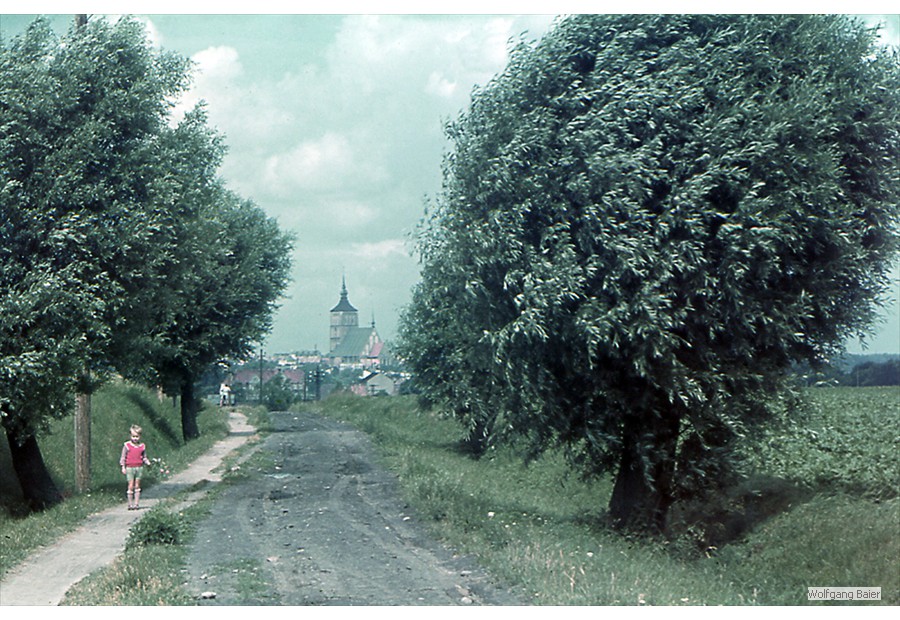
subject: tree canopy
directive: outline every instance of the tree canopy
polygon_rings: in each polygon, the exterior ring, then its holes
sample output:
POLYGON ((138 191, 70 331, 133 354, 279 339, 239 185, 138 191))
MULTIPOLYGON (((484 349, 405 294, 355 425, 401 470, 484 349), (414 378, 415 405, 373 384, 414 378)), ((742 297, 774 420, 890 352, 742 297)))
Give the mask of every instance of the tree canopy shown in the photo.
MULTIPOLYGON (((0 40, 0 399, 0 413, 23 489, 35 505, 46 505, 58 499, 44 470, 35 438, 50 418, 67 416, 85 373, 116 373, 147 380, 160 380, 159 360, 193 355, 186 381, 200 375, 198 365, 245 352, 249 342, 263 337, 289 273, 291 239, 254 204, 227 191, 217 175, 224 151, 223 138, 209 127, 201 105, 176 124, 170 115, 175 101, 191 83, 189 60, 151 47, 139 22, 124 17, 116 21, 78 21, 64 36, 57 36, 41 18, 8 44, 0 40)), ((185 438, 197 436, 188 428, 185 438)))
POLYGON ((820 363, 840 351, 847 337, 868 333, 888 283, 888 269, 897 256, 900 209, 900 66, 895 51, 876 46, 875 33, 847 17, 760 15, 578 15, 559 20, 539 43, 518 43, 505 70, 473 95, 469 109, 446 128, 452 147, 445 160, 444 185, 418 238, 424 273, 404 317, 401 348, 427 398, 451 409, 475 433, 526 437, 535 453, 560 444, 587 473, 617 472, 609 513, 617 524, 663 528, 668 508, 679 492, 706 487, 720 472, 731 445, 764 415, 769 396, 781 394, 786 370, 796 362, 820 363))
POLYGON ((86 368, 114 366, 109 354, 112 342, 134 318, 128 310, 128 294, 148 287, 159 245, 160 207, 152 202, 153 184, 165 176, 165 162, 158 154, 160 134, 165 128, 169 100, 185 88, 187 64, 167 55, 151 56, 138 23, 126 20, 114 27, 102 22, 72 29, 61 41, 42 19, 2 51, 0 87, 0 160, 0 197, 2 201, 0 259, 2 274, 0 349, 3 353, 1 396, 5 411, 30 412, 16 417, 16 425, 26 436, 39 428, 45 416, 68 414, 73 384, 86 368))

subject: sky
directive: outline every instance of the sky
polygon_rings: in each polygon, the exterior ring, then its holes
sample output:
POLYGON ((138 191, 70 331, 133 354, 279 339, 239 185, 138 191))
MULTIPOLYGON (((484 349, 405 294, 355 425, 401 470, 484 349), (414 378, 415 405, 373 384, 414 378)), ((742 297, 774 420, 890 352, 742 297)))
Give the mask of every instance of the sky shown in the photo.
MULTIPOLYGON (((556 3, 511 5, 528 14, 510 15, 501 3, 453 4, 455 13, 410 14, 389 3, 364 5, 369 14, 358 13, 352 3, 331 2, 322 13, 289 14, 267 10, 271 2, 252 3, 256 13, 211 14, 192 10, 191 3, 98 3, 94 16, 125 9, 145 23, 153 45, 191 57, 196 67, 193 87, 176 108, 176 115, 205 100, 210 124, 222 132, 229 150, 220 172, 229 187, 258 206, 296 236, 292 280, 276 314, 273 329, 263 345, 268 354, 328 349, 329 310, 338 302, 343 280, 363 325, 374 321, 382 339, 396 339, 399 313, 409 301, 420 270, 411 239, 424 214, 426 203, 441 190, 441 161, 449 146, 442 128, 467 107, 473 88, 483 85, 504 68, 510 41, 522 36, 539 39, 554 21, 546 9, 569 9, 556 3)), ((900 353, 900 268, 894 270, 892 300, 878 333, 870 339, 867 353, 900 353)), ((27 8, 49 16, 57 33, 67 30, 75 11, 91 10, 96 3, 38 3, 27 8)), ((23 30, 35 14, 0 14, 0 33, 5 40, 23 30)), ((900 15, 888 15, 885 39, 900 45, 900 15)), ((715 5, 696 7, 686 2, 684 12, 716 12, 715 5)), ((848 343, 849 352, 862 352, 859 343, 848 343)), ((642 5, 641 1, 629 5, 638 13, 642 5)), ((868 6, 865 2, 853 6, 860 11, 868 6)))

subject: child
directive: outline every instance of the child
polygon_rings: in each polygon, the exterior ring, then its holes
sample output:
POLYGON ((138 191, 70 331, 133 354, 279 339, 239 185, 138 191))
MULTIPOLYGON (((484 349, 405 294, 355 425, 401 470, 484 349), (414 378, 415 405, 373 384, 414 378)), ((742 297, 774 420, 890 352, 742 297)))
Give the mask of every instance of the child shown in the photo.
POLYGON ((127 493, 129 510, 139 510, 140 484, 143 466, 151 464, 146 455, 146 446, 140 441, 142 430, 140 426, 132 425, 130 429, 131 439, 124 444, 120 459, 120 465, 123 473, 126 477, 128 485, 127 493))

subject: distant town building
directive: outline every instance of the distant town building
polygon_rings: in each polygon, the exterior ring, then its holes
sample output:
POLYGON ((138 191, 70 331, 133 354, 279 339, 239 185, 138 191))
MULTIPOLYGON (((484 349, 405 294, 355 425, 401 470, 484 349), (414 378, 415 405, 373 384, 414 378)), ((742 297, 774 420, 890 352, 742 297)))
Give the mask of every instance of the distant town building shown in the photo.
POLYGON ((357 383, 351 386, 351 391, 356 394, 361 396, 394 395, 397 393, 398 383, 394 378, 384 373, 367 371, 360 379, 357 383))
POLYGON ((322 361, 322 354, 318 351, 301 351, 290 353, 276 353, 272 354, 267 358, 277 363, 280 366, 294 368, 304 365, 317 364, 322 361))

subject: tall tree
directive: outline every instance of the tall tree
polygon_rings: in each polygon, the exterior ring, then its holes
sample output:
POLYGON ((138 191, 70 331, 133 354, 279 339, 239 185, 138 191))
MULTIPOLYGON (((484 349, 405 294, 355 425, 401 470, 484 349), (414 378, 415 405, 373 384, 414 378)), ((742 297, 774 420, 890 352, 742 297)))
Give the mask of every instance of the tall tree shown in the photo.
POLYGON ((89 390, 83 379, 87 371, 102 373, 116 365, 111 346, 134 322, 128 293, 147 287, 147 265, 153 263, 161 221, 150 199, 150 183, 166 176, 158 154, 157 137, 166 121, 170 102, 187 84, 187 61, 174 55, 154 53, 146 41, 141 24, 124 18, 115 24, 98 21, 74 27, 60 40, 41 19, 7 47, 0 47, 0 200, 0 267, 0 409, 25 496, 38 508, 58 501, 59 495, 44 467, 35 437, 49 419, 70 413, 73 392, 89 390))
POLYGON ((268 216, 256 205, 213 183, 196 194, 191 218, 186 210, 171 229, 178 242, 166 294, 174 299, 161 305, 164 314, 156 322, 158 328, 146 353, 145 368, 152 373, 153 380, 172 394, 181 395, 182 436, 187 440, 200 436, 196 421, 197 403, 194 392, 195 382, 210 366, 221 360, 246 357, 252 350, 252 344, 261 340, 270 329, 273 314, 290 276, 293 235, 280 230, 276 221, 268 216))
POLYGON ((874 32, 842 16, 591 15, 563 18, 539 44, 518 44, 505 71, 473 94, 471 106, 447 129, 453 148, 446 158, 443 191, 420 239, 424 275, 404 319, 404 351, 429 394, 447 403, 470 427, 527 437, 536 453, 558 444, 588 473, 616 473, 609 509, 614 524, 661 530, 677 494, 707 489, 724 470, 734 442, 769 414, 764 404, 784 391, 784 372, 795 362, 819 363, 841 350, 846 338, 869 331, 888 283, 888 267, 897 258, 900 211, 900 66, 896 52, 877 46, 874 32))

